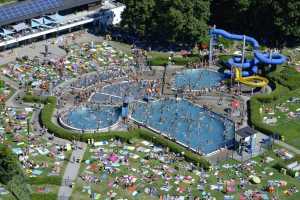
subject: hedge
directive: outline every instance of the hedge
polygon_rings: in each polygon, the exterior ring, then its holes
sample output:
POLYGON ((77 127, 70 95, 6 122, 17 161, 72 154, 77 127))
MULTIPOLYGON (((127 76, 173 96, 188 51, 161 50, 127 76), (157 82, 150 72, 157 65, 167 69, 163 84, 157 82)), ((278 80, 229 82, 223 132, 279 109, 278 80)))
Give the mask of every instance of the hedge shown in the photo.
POLYGON ((286 169, 287 175, 292 176, 290 177, 295 177, 296 171, 294 171, 290 169, 287 168, 285 164, 279 162, 275 164, 272 166, 272 167, 280 172, 281 172, 282 169, 286 169))
POLYGON ((46 176, 44 177, 29 177, 27 181, 29 183, 27 184, 34 185, 41 185, 45 184, 56 185, 61 185, 62 181, 62 177, 60 176, 46 176))
POLYGON ((297 70, 293 67, 289 66, 284 66, 280 68, 279 68, 275 71, 269 74, 268 77, 273 80, 290 89, 290 90, 294 90, 300 88, 299 81, 300 83, 300 73, 296 71, 297 70))
POLYGON ((272 101, 276 101, 277 99, 281 97, 281 95, 289 91, 289 89, 277 83, 273 83, 276 85, 276 89, 270 94, 260 94, 252 97, 248 103, 249 123, 252 126, 256 129, 266 134, 271 135, 275 132, 268 126, 269 125, 263 123, 261 119, 261 117, 259 111, 260 108, 263 103, 271 103, 272 101))
POLYGON ((0 89, 5 87, 5 82, 2 80, 0 80, 0 89))
POLYGON ((30 95, 26 95, 23 97, 23 101, 25 102, 36 103, 44 103, 42 104, 46 103, 47 99, 47 97, 42 97, 30 95))
POLYGON ((248 103, 249 123, 252 126, 256 129, 268 135, 270 135, 274 134, 274 132, 271 127, 266 124, 262 123, 261 117, 259 111, 260 108, 263 103, 270 103, 279 99, 282 95, 282 94, 286 94, 289 90, 289 89, 275 82, 276 87, 274 91, 270 94, 260 94, 252 97, 248 103))
MULTIPOLYGON (((151 141, 155 144, 161 145, 165 147, 169 147, 171 151, 176 153, 180 153, 184 152, 184 156, 186 160, 190 161, 197 165, 206 169, 208 169, 210 165, 209 162, 200 156, 188 150, 180 145, 175 143, 164 137, 144 129, 135 129, 128 132, 122 131, 112 131, 104 133, 85 133, 83 134, 69 130, 63 128, 59 126, 52 122, 52 117, 56 107, 56 97, 49 97, 44 100, 45 105, 40 114, 40 120, 41 124, 47 128, 49 132, 54 134, 56 136, 64 139, 71 140, 75 139, 81 141, 86 142, 90 139, 94 139, 96 141, 104 140, 108 140, 113 138, 128 142, 134 138, 140 138, 151 141)), ((31 99, 29 98, 23 98, 26 99, 31 99)))

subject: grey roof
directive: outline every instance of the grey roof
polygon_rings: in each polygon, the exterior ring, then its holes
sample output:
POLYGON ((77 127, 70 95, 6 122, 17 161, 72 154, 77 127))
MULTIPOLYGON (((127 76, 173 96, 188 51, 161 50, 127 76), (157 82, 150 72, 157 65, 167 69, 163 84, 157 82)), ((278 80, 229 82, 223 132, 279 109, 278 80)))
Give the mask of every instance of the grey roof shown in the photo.
POLYGON ((243 138, 245 138, 249 136, 253 135, 257 133, 257 131, 256 131, 252 128, 248 126, 246 127, 245 127, 241 129, 240 129, 235 133, 238 135, 242 137, 243 138))
POLYGON ((17 32, 22 31, 20 30, 24 30, 29 28, 28 24, 27 26, 24 22, 20 23, 11 27, 17 32))
POLYGON ((6 4, 0 7, 0 26, 14 23, 37 17, 56 12, 88 4, 97 2, 101 2, 101 0, 27 0, 23 1, 9 4, 6 4))

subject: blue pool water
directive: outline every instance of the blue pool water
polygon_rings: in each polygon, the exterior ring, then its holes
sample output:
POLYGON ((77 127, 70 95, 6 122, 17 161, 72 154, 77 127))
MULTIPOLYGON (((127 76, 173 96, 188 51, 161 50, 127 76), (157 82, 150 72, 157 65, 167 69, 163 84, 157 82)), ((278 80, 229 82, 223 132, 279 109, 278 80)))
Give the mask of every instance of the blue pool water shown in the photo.
POLYGON ((190 70, 185 70, 182 72, 176 75, 175 80, 175 88, 178 89, 183 89, 200 90, 204 88, 210 88, 219 85, 222 80, 224 79, 224 75, 218 72, 202 69, 188 69, 190 70))
POLYGON ((92 102, 103 103, 103 104, 106 103, 110 103, 116 105, 114 104, 119 104, 123 102, 123 98, 116 96, 112 96, 107 94, 99 93, 95 93, 92 97, 90 101, 92 102))
POLYGON ((109 85, 105 87, 100 91, 103 93, 104 93, 121 97, 124 97, 125 95, 134 99, 140 99, 144 96, 146 87, 146 85, 140 82, 122 82, 120 83, 109 85))
POLYGON ((137 103, 133 110, 132 117, 136 120, 145 124, 148 126, 157 130, 196 150, 199 150, 205 154, 210 153, 223 147, 232 145, 234 138, 234 124, 230 121, 212 112, 206 110, 201 107, 197 106, 186 100, 181 100, 169 99, 147 103, 137 103))
POLYGON ((146 93, 147 81, 135 82, 129 82, 126 81, 122 82, 106 86, 98 92, 93 95, 91 99, 92 102, 103 102, 109 100, 111 94, 112 97, 113 95, 112 101, 118 102, 123 101, 123 97, 126 95, 129 101, 139 100, 144 98, 146 93))
POLYGON ((106 106, 102 106, 96 109, 94 108, 82 107, 76 108, 75 110, 71 111, 64 117, 63 122, 72 127, 77 129, 92 130, 106 128, 110 127, 118 121, 121 113, 121 109, 116 107, 106 106))

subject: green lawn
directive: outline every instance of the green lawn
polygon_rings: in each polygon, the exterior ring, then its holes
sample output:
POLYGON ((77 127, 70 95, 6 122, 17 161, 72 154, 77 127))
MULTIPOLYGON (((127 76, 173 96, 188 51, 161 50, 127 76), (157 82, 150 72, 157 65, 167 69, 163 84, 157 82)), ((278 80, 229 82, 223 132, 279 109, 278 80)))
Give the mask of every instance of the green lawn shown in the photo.
MULTIPOLYGON (((150 65, 155 66, 162 66, 168 63, 169 61, 170 53, 166 52, 152 51, 148 52, 147 51, 148 58, 149 56, 150 65)), ((200 59, 199 55, 194 55, 187 57, 183 57, 179 55, 177 55, 173 58, 172 62, 176 65, 186 65, 191 62, 198 62, 200 59)), ((132 55, 131 50, 131 46, 127 44, 114 41, 109 41, 108 43, 115 48, 120 50, 128 54, 128 55, 132 55)))
MULTIPOLYGON (((287 181, 287 186, 282 188, 278 187, 275 194, 279 197, 280 200, 296 200, 300 199, 300 192, 295 193, 291 196, 288 196, 283 192, 292 186, 295 185, 298 190, 300 190, 300 180, 287 175, 284 175, 272 166, 279 162, 285 162, 275 154, 273 150, 268 150, 262 155, 254 158, 251 160, 256 162, 249 171, 241 169, 236 169, 232 168, 226 169, 222 168, 214 171, 218 171, 218 176, 223 178, 224 180, 228 180, 233 179, 237 180, 241 178, 247 179, 250 175, 254 174, 262 179, 260 184, 251 184, 247 186, 243 191, 240 187, 236 187, 236 192, 232 194, 236 198, 234 199, 239 199, 239 194, 249 189, 254 190, 261 190, 267 186, 268 180, 287 181), (267 157, 270 157, 274 159, 274 161, 267 163, 260 162, 267 157)), ((212 194, 218 199, 223 199, 224 193, 222 192, 213 191, 212 194)), ((224 161, 221 165, 228 164, 239 164, 241 163, 233 159, 228 161, 224 161)), ((210 183, 216 183, 217 179, 212 173, 208 181, 210 183)), ((274 148, 278 148, 276 145, 274 148)), ((270 194, 267 195, 271 196, 270 194)))
POLYGON ((33 191, 32 195, 32 199, 35 200, 56 200, 59 189, 60 186, 54 185, 44 184, 42 185, 31 185, 32 191, 33 191))
MULTIPOLYGON (((84 186, 90 186, 92 191, 101 194, 101 199, 105 199, 107 197, 107 193, 111 190, 117 193, 117 197, 120 197, 130 199, 158 199, 150 196, 143 192, 144 188, 152 186, 158 189, 164 185, 164 180, 158 176, 156 180, 151 183, 148 183, 142 180, 143 175, 142 171, 149 171, 150 174, 151 169, 159 168, 162 164, 159 160, 155 159, 150 159, 145 163, 141 163, 139 159, 128 158, 130 165, 127 166, 123 165, 120 166, 118 171, 108 176, 109 177, 100 183, 96 184, 90 183, 86 183, 79 177, 77 181, 71 199, 76 200, 89 198, 89 194, 83 191, 84 186), (136 176, 138 180, 135 185, 137 186, 137 190, 141 192, 135 197, 132 196, 131 192, 121 186, 116 188, 109 188, 108 183, 112 182, 117 178, 124 175, 129 175, 136 176)), ((197 181, 199 178, 196 174, 184 168, 187 163, 186 161, 181 161, 176 163, 168 165, 171 169, 176 169, 177 173, 172 173, 170 174, 173 178, 177 175, 186 176, 190 176, 195 179, 194 184, 196 185, 191 187, 193 195, 197 195, 198 193, 196 186, 197 181)), ((90 152, 93 148, 89 147, 86 152, 82 161, 89 160, 94 164, 100 165, 100 161, 95 160, 93 161, 91 160, 95 159, 94 154, 90 152)), ((181 182, 177 185, 171 183, 172 187, 169 192, 171 194, 177 194, 176 189, 180 186, 186 189, 190 184, 181 182)), ((124 151, 122 147, 111 147, 105 146, 106 152, 114 152, 119 154, 120 152, 124 151)), ((80 169, 80 174, 83 175, 89 174, 92 172, 86 168, 90 165, 83 162, 80 169)), ((134 139, 134 143, 130 145, 136 147, 143 146, 141 143, 142 139, 134 139)), ((130 151, 132 153, 136 154, 141 158, 145 158, 146 154, 142 152, 130 151)), ((103 171, 98 171, 91 174, 100 177, 103 173, 103 171)), ((158 191, 162 194, 164 192, 158 191)))
MULTIPOLYGON (((300 89, 299 89, 292 91, 282 94, 282 96, 276 100, 269 103, 262 103, 261 102, 260 107, 264 111, 260 114, 258 114, 259 118, 257 119, 261 122, 262 122, 264 117, 268 117, 272 116, 277 118, 277 123, 275 124, 270 125, 264 124, 268 129, 274 132, 280 133, 284 138, 286 142, 298 148, 300 148, 300 119, 297 117, 294 118, 288 117, 288 113, 291 112, 296 112, 297 109, 300 109, 300 103, 288 103, 289 98, 294 97, 300 97, 300 89), (264 112, 269 109, 271 114, 268 114, 268 112, 264 112), (285 111, 279 108, 286 108, 287 110, 285 111), (270 115, 273 114, 274 112, 274 115, 270 115)), ((255 112, 259 113, 259 109, 255 111, 255 112)))
MULTIPOLYGON (((88 199, 89 195, 83 187, 90 187, 92 192, 100 194, 100 199, 105 199, 108 195, 106 194, 110 191, 117 193, 117 198, 138 199, 146 200, 159 199, 158 197, 152 197, 143 192, 145 187, 153 186, 158 189, 159 194, 165 193, 159 189, 164 185, 164 180, 160 175, 156 180, 151 183, 142 180, 143 175, 142 171, 146 169, 148 164, 151 167, 147 169, 156 169, 163 165, 178 170, 175 174, 169 173, 170 177, 174 178, 178 175, 187 176, 191 176, 194 180, 194 182, 190 184, 181 182, 177 185, 173 178, 169 182, 172 187, 168 193, 170 194, 188 196, 188 192, 179 193, 175 190, 180 186, 186 189, 190 186, 193 196, 201 196, 201 193, 197 188, 200 178, 196 171, 188 171, 185 167, 186 161, 181 161, 171 164, 162 163, 162 162, 156 159, 151 159, 146 164, 134 159, 129 159, 130 165, 117 167, 119 170, 112 174, 108 175, 108 177, 99 183, 86 183, 80 178, 76 181, 71 200, 81 200, 88 199), (137 183, 135 184, 140 192, 137 196, 133 197, 129 191, 121 186, 117 187, 110 187, 108 183, 112 182, 122 175, 132 175, 137 177, 137 183)), ((233 195, 235 199, 239 199, 240 194, 248 190, 253 190, 262 191, 266 187, 269 180, 278 181, 286 181, 288 186, 280 187, 276 187, 276 195, 283 200, 296 200, 300 199, 300 191, 290 196, 286 195, 284 192, 292 186, 295 185, 298 190, 300 190, 300 181, 288 175, 284 175, 273 167, 276 163, 286 163, 275 154, 273 150, 268 150, 262 155, 252 159, 252 165, 246 170, 239 166, 240 162, 233 160, 224 161, 220 164, 213 168, 210 172, 206 172, 207 177, 206 178, 205 191, 209 193, 218 200, 223 199, 225 194, 223 190, 221 191, 211 190, 209 186, 217 184, 217 176, 223 181, 232 179, 236 180, 235 192, 231 193, 227 193, 227 195, 233 195), (253 184, 249 183, 244 190, 238 187, 241 178, 248 179, 250 175, 255 175, 261 178, 261 184, 253 184), (272 162, 266 163, 260 162, 268 156, 274 159, 272 162), (228 168, 224 168, 225 164, 232 165, 228 168)), ((84 156, 83 161, 88 160, 92 161, 91 163, 100 163, 93 153, 92 154, 93 147, 89 146, 84 156)), ((80 175, 89 174, 93 174, 99 177, 103 174, 103 171, 92 172, 86 168, 90 165, 83 163, 81 164, 80 175)), ((112 152, 119 153, 123 151, 123 146, 115 147, 106 144, 103 148, 106 153, 112 152)), ((138 147, 141 143, 141 140, 137 139, 130 146, 138 147)), ((146 154, 134 151, 131 152, 140 156, 140 158, 145 158, 146 154)), ((271 197, 271 194, 265 193, 266 194, 271 197)), ((276 145, 274 148, 278 148, 276 145)))

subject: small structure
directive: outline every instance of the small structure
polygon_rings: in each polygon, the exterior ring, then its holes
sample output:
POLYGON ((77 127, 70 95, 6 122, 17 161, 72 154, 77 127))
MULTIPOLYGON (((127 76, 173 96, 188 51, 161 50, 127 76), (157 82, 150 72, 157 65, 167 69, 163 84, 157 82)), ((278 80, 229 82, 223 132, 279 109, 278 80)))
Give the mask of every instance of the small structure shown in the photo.
POLYGON ((235 138, 237 143, 239 147, 238 152, 241 153, 245 150, 246 152, 251 153, 251 155, 255 152, 256 142, 256 137, 257 131, 252 128, 248 126, 241 129, 237 130, 235 138))

